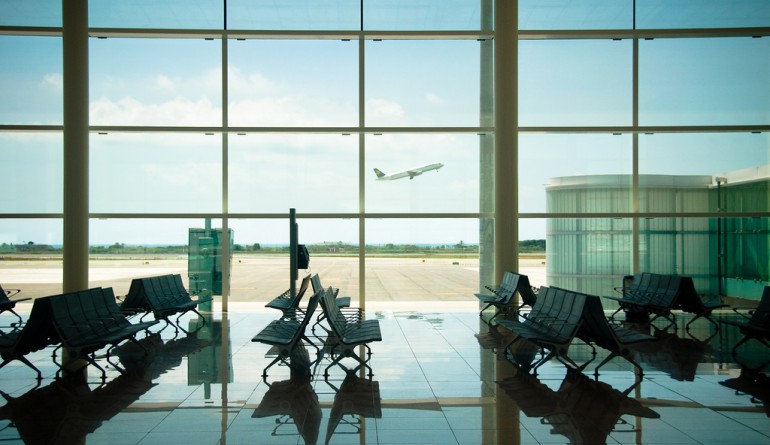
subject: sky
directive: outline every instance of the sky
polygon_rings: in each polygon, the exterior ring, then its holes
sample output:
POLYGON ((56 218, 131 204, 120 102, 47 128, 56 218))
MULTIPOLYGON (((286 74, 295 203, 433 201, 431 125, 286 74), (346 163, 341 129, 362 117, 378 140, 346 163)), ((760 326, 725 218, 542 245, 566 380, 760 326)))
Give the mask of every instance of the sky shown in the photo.
MULTIPOLYGON (((197 39, 109 39, 90 39, 90 118, 93 125, 219 126, 222 122, 221 41, 197 39)), ((640 125, 768 125, 770 121, 770 38, 645 39, 639 43, 640 125)), ((230 126, 353 127, 358 125, 358 42, 337 40, 233 40, 228 43, 228 109, 230 126)), ((91 135, 90 209, 95 213, 193 213, 222 211, 222 136, 202 134, 110 134, 91 135)), ((290 207, 306 213, 358 213, 358 136, 342 134, 271 134, 230 135, 228 142, 229 211, 233 213, 287 213, 290 207)), ((386 40, 365 42, 365 125, 376 127, 478 127, 480 43, 474 40, 386 40)), ((629 126, 632 122, 632 42, 628 40, 521 41, 519 49, 520 126, 629 126)), ((365 210, 374 213, 474 213, 479 211, 479 136, 475 134, 392 134, 366 135, 364 156, 365 210), (388 173, 440 161, 446 167, 411 180, 376 182, 374 166, 388 173)), ((625 134, 522 134, 519 141, 520 212, 546 212, 545 186, 556 176, 632 173, 632 136, 625 134)), ((62 124, 61 39, 54 37, 0 36, 0 124, 62 124)), ((640 135, 639 173, 711 175, 770 163, 769 133, 675 134, 640 135)), ((0 193, 0 204, 6 213, 59 213, 62 207, 61 135, 0 132, 0 163, 13 166, 0 193)), ((228 1, 238 12, 229 19, 229 28, 306 29, 357 29, 361 16, 349 14, 349 1, 228 1)), ((756 0, 699 2, 638 0, 637 26, 770 26, 770 3, 756 0)), ((477 29, 478 2, 464 0, 365 2, 366 29, 477 29)), ((169 26, 217 28, 221 13, 207 9, 212 2, 120 2, 122 10, 105 0, 92 0, 92 26, 115 26, 116 18, 137 27, 169 26), (171 23, 155 23, 156 17, 170 17, 171 23), (161 11, 136 9, 139 4, 161 11)), ((626 2, 588 1, 581 2, 521 0, 521 28, 628 28, 632 15, 626 2)), ((395 219, 367 221, 367 243, 478 243, 478 220, 395 219)), ((186 240, 186 227, 202 226, 202 221, 142 220, 93 220, 92 243, 161 244, 186 240)), ((57 221, 0 220, 0 242, 60 242, 61 229, 57 221)), ((238 243, 285 243, 284 220, 230 220, 238 243)), ((358 242, 357 220, 320 220, 302 223, 307 242, 337 241, 358 242)), ((56 15, 34 13, 51 5, 43 1, 0 1, 0 17, 16 17, 22 24, 56 26, 56 15)), ((545 238, 544 220, 522 221, 520 239, 545 238)))

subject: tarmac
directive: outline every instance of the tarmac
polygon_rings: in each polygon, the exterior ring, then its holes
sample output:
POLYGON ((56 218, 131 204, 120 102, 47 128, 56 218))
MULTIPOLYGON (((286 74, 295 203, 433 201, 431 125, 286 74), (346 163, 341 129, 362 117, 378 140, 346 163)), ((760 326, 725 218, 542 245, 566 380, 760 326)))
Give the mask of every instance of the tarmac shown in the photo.
MULTIPOLYGON (((367 257, 365 261, 365 289, 367 301, 434 301, 477 302, 473 295, 479 291, 478 260, 463 258, 393 258, 367 257)), ((266 302, 286 291, 290 285, 288 256, 235 255, 232 262, 230 302, 266 302)), ((126 295, 133 278, 173 273, 179 273, 187 286, 187 258, 179 255, 169 255, 164 257, 142 258, 115 256, 93 259, 89 263, 90 287, 113 287, 116 295, 126 295)), ((62 258, 43 259, 0 260, 0 284, 6 289, 22 289, 20 296, 33 298, 62 293, 62 258)), ((359 278, 359 262, 357 257, 312 256, 309 269, 299 271, 299 275, 318 273, 324 286, 339 288, 342 295, 351 296, 355 304, 361 293, 359 278)), ((533 286, 546 284, 545 259, 521 258, 519 272, 529 276, 533 286)))

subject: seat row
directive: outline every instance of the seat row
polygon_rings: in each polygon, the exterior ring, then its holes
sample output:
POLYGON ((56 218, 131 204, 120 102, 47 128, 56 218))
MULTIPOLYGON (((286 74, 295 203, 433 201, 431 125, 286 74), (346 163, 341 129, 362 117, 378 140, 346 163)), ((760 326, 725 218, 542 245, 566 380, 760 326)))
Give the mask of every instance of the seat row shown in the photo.
MULTIPOLYGON (((325 369, 324 374, 328 378, 330 368, 335 365, 339 365, 349 372, 355 372, 362 368, 367 369, 370 377, 374 374, 368 363, 371 356, 371 349, 369 343, 382 340, 379 321, 375 319, 365 320, 360 310, 345 314, 341 308, 349 307, 350 301, 349 297, 337 297, 338 291, 331 287, 324 289, 317 274, 306 278, 295 296, 285 293, 270 302, 265 306, 281 310, 282 314, 280 318, 273 320, 252 338, 252 342, 259 342, 276 348, 277 352, 276 358, 264 368, 262 376, 266 380, 268 369, 279 362, 288 365, 294 373, 309 374, 311 365, 318 362, 322 356, 322 351, 310 338, 306 328, 314 316, 316 308, 320 304, 322 311, 316 318, 315 328, 323 323, 326 336, 325 345, 332 360, 325 369), (300 301, 306 290, 308 281, 313 283, 314 293, 305 308, 300 308, 300 301), (310 360, 304 344, 312 345, 317 351, 315 360, 310 360), (340 363, 346 358, 352 358, 357 364, 352 370, 347 368, 340 363), (366 357, 361 357, 355 350, 362 346, 366 351, 366 357)), ((313 328, 312 335, 318 339, 313 328)))
MULTIPOLYGON (((181 315, 192 310, 206 323, 196 308, 200 301, 193 300, 182 284, 181 276, 177 274, 134 279, 127 295, 119 305, 112 288, 94 288, 35 299, 29 316, 26 322, 13 325, 12 331, 0 333, 0 368, 14 360, 19 360, 36 371, 38 380, 42 379, 41 371, 26 358, 27 354, 55 345, 54 360, 61 369, 63 365, 56 362, 56 351, 63 349, 68 363, 81 359, 101 370, 102 379, 106 379, 106 371, 95 359, 95 353, 107 347, 106 360, 118 370, 122 370, 120 366, 110 360, 110 353, 117 345, 126 341, 136 342, 136 335, 142 331, 149 332, 149 328, 162 320, 174 327, 176 336, 181 315), (128 317, 140 314, 144 316, 153 313, 155 320, 131 322, 128 317), (176 326, 169 321, 169 316, 179 313, 176 326)), ((4 290, 1 295, 8 297, 4 290)), ((20 300, 11 300, 14 304, 20 300)))
MULTIPOLYGON (((102 380, 106 377, 105 370, 95 360, 95 352, 109 346, 105 359, 117 369, 122 369, 110 360, 110 351, 119 344, 127 340, 138 343, 135 337, 137 333, 148 330, 157 320, 132 324, 118 306, 112 288, 94 288, 86 290, 39 298, 35 299, 29 317, 22 327, 0 336, 0 355, 3 359, 0 368, 13 360, 19 360, 36 371, 38 380, 42 379, 41 371, 24 356, 52 345, 65 351, 67 361, 81 359, 102 371, 102 380)), ((60 369, 65 365, 57 363, 60 369)), ((54 362, 56 354, 54 350, 54 362)))
MULTIPOLYGON (((654 314, 653 320, 657 317, 664 317, 673 323, 673 310, 682 310, 696 315, 687 323, 687 327, 698 318, 703 317, 716 324, 710 317, 715 309, 728 306, 720 303, 704 303, 694 288, 691 278, 667 276, 645 273, 626 278, 630 285, 623 289, 623 297, 607 297, 621 303, 621 307, 607 319, 599 297, 569 290, 543 286, 537 292, 533 292, 526 275, 506 272, 499 288, 489 288, 495 295, 476 294, 481 303, 486 303, 480 314, 483 320, 484 309, 495 305, 495 314, 488 320, 489 324, 501 314, 508 313, 514 305, 514 297, 518 293, 524 302, 515 309, 518 318, 496 320, 498 324, 518 335, 505 346, 505 352, 513 354, 516 343, 524 339, 536 345, 541 350, 541 358, 531 366, 535 373, 542 364, 554 357, 571 367, 583 370, 590 362, 578 366, 567 355, 568 349, 575 337, 589 345, 595 353, 595 345, 611 352, 596 368, 595 372, 615 356, 623 357, 642 373, 642 369, 634 359, 629 346, 633 344, 657 340, 653 336, 615 324, 614 315, 621 310, 654 314), (529 313, 521 314, 520 310, 525 305, 532 306, 529 313)), ((744 336, 733 348, 733 355, 740 345, 751 339, 755 339, 769 347, 770 333, 770 285, 764 289, 759 306, 746 313, 734 309, 746 318, 738 321, 724 320, 719 321, 738 327, 744 336)))
POLYGON ((711 317, 713 311, 728 306, 720 302, 706 301, 696 292, 692 277, 649 273, 645 272, 624 278, 624 283, 630 281, 630 286, 620 288, 621 296, 604 296, 607 298, 616 301, 620 307, 612 316, 623 309, 627 313, 640 313, 653 315, 652 321, 659 317, 663 317, 667 319, 673 324, 675 320, 673 309, 691 313, 696 316, 688 322, 687 327, 698 318, 703 317, 715 324, 711 317))
POLYGON ((505 346, 504 350, 514 355, 513 345, 522 340, 527 340, 540 348, 541 358, 532 365, 528 365, 536 374, 537 368, 552 358, 556 358, 572 368, 583 370, 593 359, 581 365, 578 365, 568 357, 569 347, 576 337, 591 347, 596 357, 595 347, 600 347, 609 351, 609 355, 595 368, 595 373, 611 359, 618 356, 627 360, 642 374, 643 370, 633 357, 629 346, 636 343, 655 341, 654 337, 642 332, 635 331, 612 323, 606 318, 599 297, 554 287, 541 287, 537 295, 537 299, 529 313, 522 316, 522 320, 499 320, 498 324, 516 334, 516 337, 505 346))

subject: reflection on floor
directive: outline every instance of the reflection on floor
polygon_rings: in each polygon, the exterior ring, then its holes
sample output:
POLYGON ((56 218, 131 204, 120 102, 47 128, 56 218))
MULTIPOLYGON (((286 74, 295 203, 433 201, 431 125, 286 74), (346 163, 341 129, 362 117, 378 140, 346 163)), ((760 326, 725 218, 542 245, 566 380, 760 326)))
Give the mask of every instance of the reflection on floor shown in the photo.
MULTIPOLYGON (((717 330, 705 320, 696 320, 689 334, 682 328, 688 319, 680 315, 679 328, 652 332, 659 340, 634 351, 645 372, 639 380, 627 360, 615 359, 603 367, 597 381, 590 366, 580 374, 553 360, 540 368, 537 376, 521 371, 494 349, 508 334, 480 323, 475 304, 440 304, 416 303, 397 307, 370 303, 366 316, 379 319, 384 341, 372 344, 374 379, 347 374, 336 366, 327 380, 322 373, 328 359, 323 357, 310 378, 291 374, 288 366, 272 366, 266 381, 261 378, 263 368, 273 359, 271 349, 250 339, 277 314, 256 304, 236 303, 226 315, 216 309, 207 315, 208 323, 194 336, 173 338, 172 328, 141 340, 150 354, 146 355, 135 345, 127 345, 116 351, 125 374, 110 367, 104 384, 97 371, 54 379, 56 368, 49 348, 27 356, 44 374, 39 386, 31 369, 16 360, 0 370, 0 439, 27 443, 150 444, 445 444, 632 443, 637 444, 710 443, 770 444, 770 416, 767 374, 749 369, 768 362, 770 349, 751 341, 739 349, 739 365, 729 351, 741 335, 727 325, 717 330)), ((590 359, 590 348, 577 342, 568 355, 579 364, 590 359)))

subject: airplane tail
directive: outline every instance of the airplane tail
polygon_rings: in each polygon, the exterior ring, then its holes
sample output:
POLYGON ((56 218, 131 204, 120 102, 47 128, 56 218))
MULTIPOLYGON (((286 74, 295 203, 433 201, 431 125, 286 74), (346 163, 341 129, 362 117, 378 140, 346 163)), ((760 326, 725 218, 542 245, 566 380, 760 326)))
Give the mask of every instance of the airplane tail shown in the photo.
POLYGON ((384 177, 385 175, 386 174, 377 168, 374 168, 374 171, 377 177, 380 178, 384 177))

